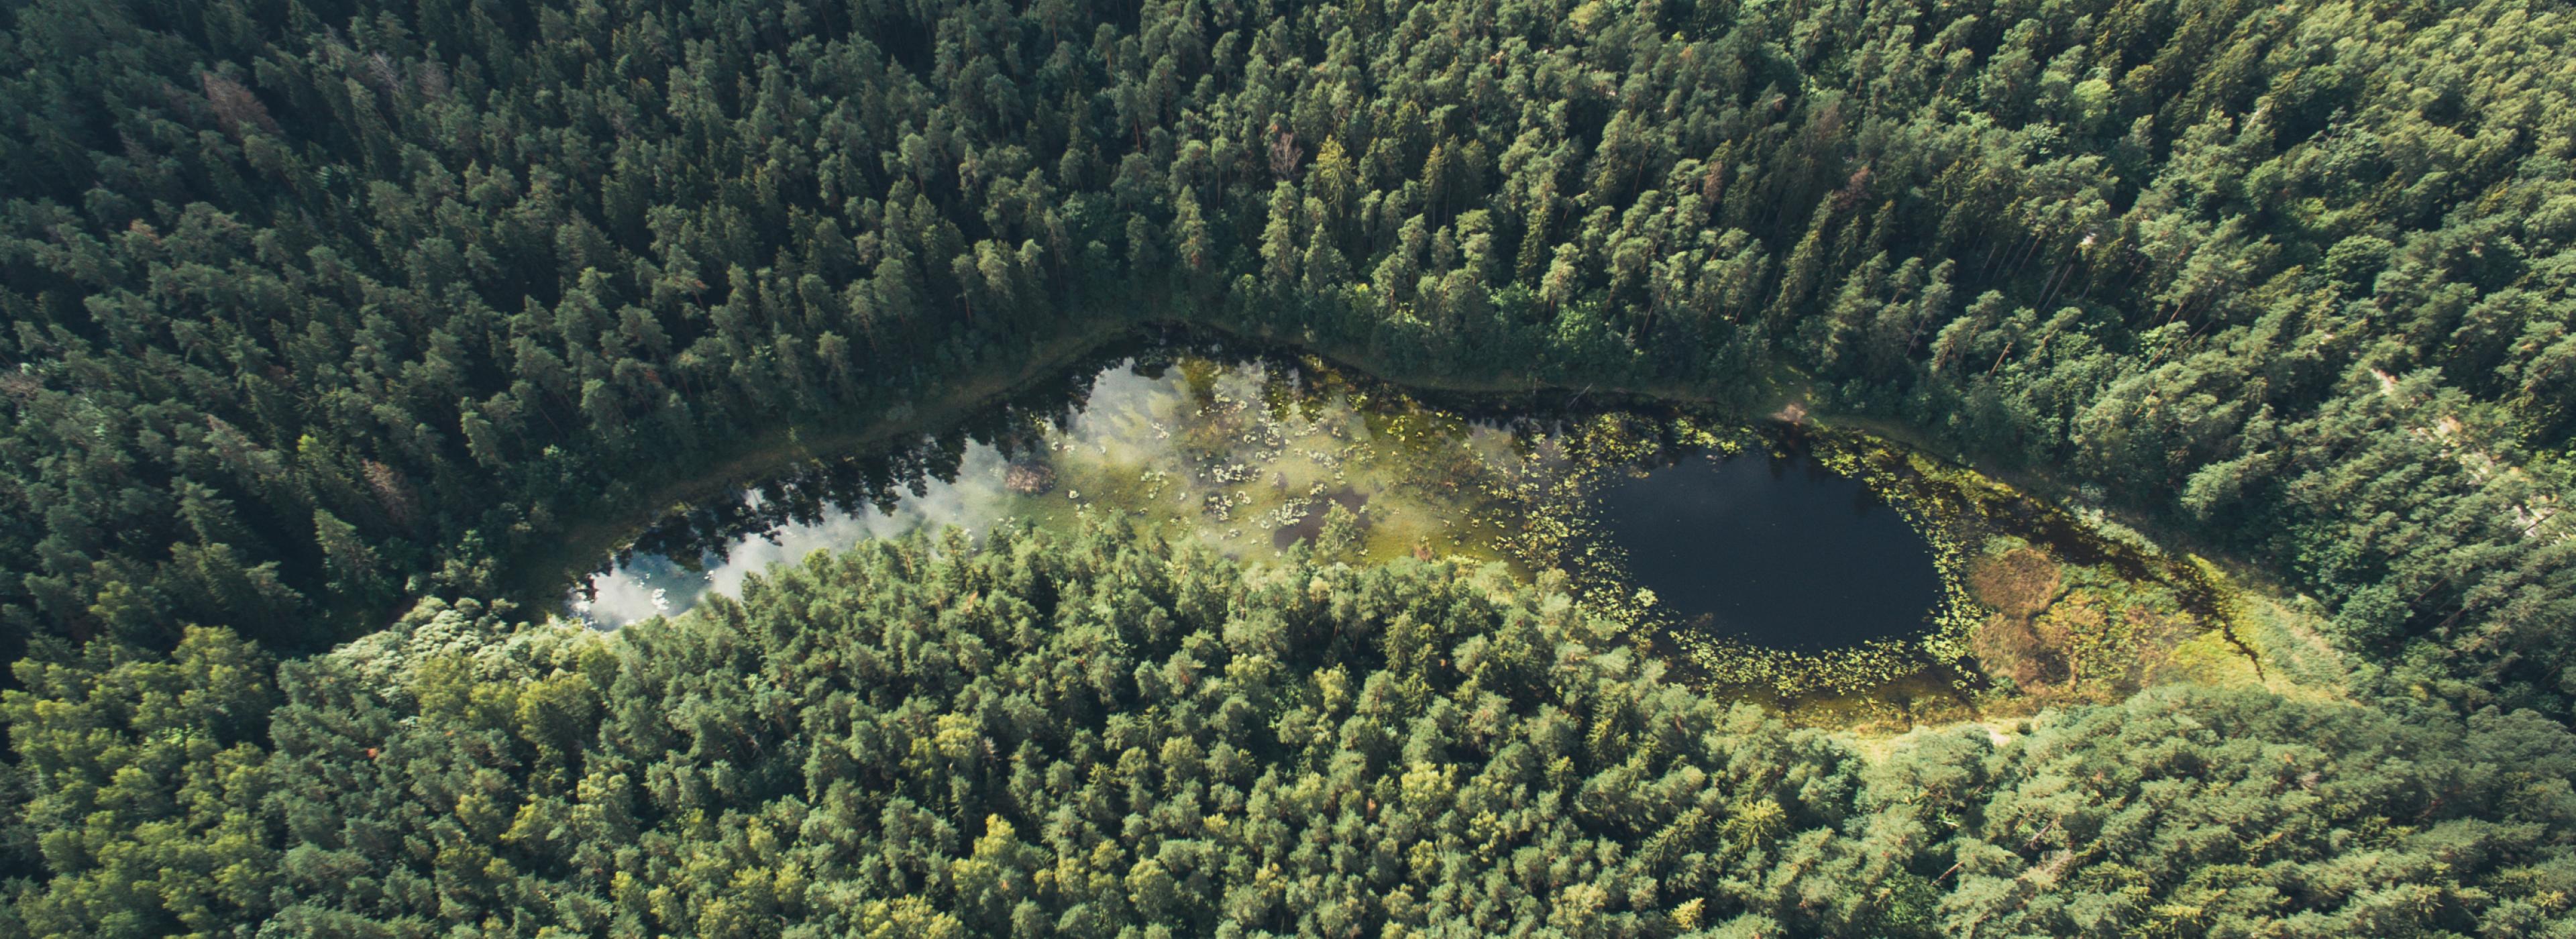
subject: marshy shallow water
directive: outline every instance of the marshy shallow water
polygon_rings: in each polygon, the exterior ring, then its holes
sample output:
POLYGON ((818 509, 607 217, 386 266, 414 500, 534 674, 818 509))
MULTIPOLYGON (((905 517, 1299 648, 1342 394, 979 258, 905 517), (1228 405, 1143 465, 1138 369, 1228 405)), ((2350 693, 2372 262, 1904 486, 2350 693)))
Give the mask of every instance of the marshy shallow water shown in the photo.
POLYGON ((1555 568, 1573 572, 1579 592, 1690 637, 1737 646, 1816 651, 1920 634, 1944 596, 1927 541, 1865 486, 1809 460, 1791 435, 1710 421, 1673 409, 1519 410, 1435 407, 1398 388, 1305 360, 1166 349, 1122 357, 911 449, 818 460, 669 516, 572 590, 567 611, 603 629, 685 610, 711 593, 736 594, 748 576, 776 562, 928 527, 958 526, 972 533, 1013 522, 1063 526, 1114 513, 1255 562, 1295 549, 1357 564, 1415 555, 1501 562, 1524 576, 1555 568))

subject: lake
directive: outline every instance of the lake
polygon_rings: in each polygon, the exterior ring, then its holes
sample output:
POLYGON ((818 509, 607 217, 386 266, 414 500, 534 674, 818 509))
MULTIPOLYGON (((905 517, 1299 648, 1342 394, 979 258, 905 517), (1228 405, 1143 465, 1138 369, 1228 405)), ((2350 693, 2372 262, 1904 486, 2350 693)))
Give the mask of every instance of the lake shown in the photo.
POLYGON ((1577 589, 1612 597, 1652 591, 1651 613, 1666 627, 1780 649, 1826 648, 1919 632, 1942 593, 1926 541, 1856 480, 1833 475, 1801 456, 1793 435, 1713 421, 1669 408, 1515 410, 1487 400, 1434 405, 1403 389, 1304 360, 1200 350, 1151 350, 1091 366, 1061 389, 999 406, 969 434, 949 433, 899 450, 818 460, 743 487, 733 497, 675 512, 573 589, 567 611, 603 629, 685 610, 711 593, 737 594, 746 578, 770 565, 869 539, 952 525, 972 534, 1013 522, 1064 528, 1113 513, 1256 563, 1295 550, 1350 564, 1442 556, 1503 564, 1524 576, 1552 568, 1575 572, 1577 589))

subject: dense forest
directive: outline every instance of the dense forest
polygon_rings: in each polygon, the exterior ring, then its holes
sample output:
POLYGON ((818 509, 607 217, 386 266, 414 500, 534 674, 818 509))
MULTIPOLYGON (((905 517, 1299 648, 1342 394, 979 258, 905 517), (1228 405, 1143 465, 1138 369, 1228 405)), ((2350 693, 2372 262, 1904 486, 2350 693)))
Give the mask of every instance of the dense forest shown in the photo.
POLYGON ((2568 935, 2576 738, 2540 715, 2390 713, 2253 694, 2170 689, 2053 721, 2003 742, 1981 727, 1917 733, 1881 757, 1679 687, 1565 597, 1484 572, 1413 562, 1247 570, 1210 552, 1091 530, 1069 537, 1005 530, 983 542, 887 541, 777 569, 744 593, 607 638, 578 627, 500 630, 474 605, 432 605, 349 651, 286 663, 269 683, 261 653, 233 634, 192 630, 169 660, 105 655, 25 673, 47 706, 9 705, 22 753, 53 778, 97 780, 40 798, 36 819, 129 818, 165 773, 185 779, 169 816, 114 842, 46 846, 98 859, 23 900, 16 925, 33 934, 134 936, 216 932, 265 919, 264 936, 1257 936, 1493 935, 1540 929, 1601 936, 2274 935, 2568 935), (98 726, 132 727, 135 745, 98 748, 98 726))
POLYGON ((9 659, 0 932, 42 935, 564 933, 1481 933, 1507 924, 1646 934, 2133 932, 2566 935, 2576 876, 2566 722, 2576 718, 2576 541, 2561 514, 2576 472, 2576 24, 2562 5, 2116 0, 1731 3, 1471 0, 1404 5, 1208 0, 922 4, 708 0, 4 0, 0 36, 0 656, 9 659), (894 427, 1108 338, 1160 322, 1291 343, 1401 379, 1472 386, 1628 389, 1866 419, 2246 564, 2320 604, 2357 667, 2345 705, 2167 688, 2001 733, 1926 734, 1878 756, 1691 695, 1534 592, 1432 567, 1255 574, 1107 534, 942 552, 883 546, 779 576, 757 596, 607 640, 560 637, 505 600, 575 527, 652 510, 654 493, 785 435, 894 427))

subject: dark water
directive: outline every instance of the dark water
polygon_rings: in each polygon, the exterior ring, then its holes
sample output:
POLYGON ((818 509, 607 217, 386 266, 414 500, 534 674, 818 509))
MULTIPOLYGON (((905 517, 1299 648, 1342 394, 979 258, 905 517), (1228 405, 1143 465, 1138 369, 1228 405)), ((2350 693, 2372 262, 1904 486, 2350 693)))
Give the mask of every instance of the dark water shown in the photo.
POLYGON ((1706 616, 1714 633, 1777 648, 1823 648, 1906 634, 1922 626, 1941 596, 1931 548, 1902 518, 1853 479, 1831 474, 1807 459, 1779 460, 1756 454, 1722 460, 1696 455, 1638 477, 1606 480, 1596 509, 1606 537, 1627 555, 1628 571, 1638 585, 1656 592, 1659 605, 1687 621, 1706 616))

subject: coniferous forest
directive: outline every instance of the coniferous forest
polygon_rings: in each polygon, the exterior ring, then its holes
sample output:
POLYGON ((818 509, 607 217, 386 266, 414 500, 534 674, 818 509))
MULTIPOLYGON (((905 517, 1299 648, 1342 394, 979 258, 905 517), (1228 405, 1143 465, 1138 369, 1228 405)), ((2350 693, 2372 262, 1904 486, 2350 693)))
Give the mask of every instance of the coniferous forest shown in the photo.
POLYGON ((2542 0, 2449 3, 2201 0, 1452 0, 1448 2, 681 0, 0 0, 0 658, 0 936, 2576 936, 2576 439, 2576 11, 2542 0), (1694 680, 1563 579, 1446 558, 1244 560, 1109 520, 869 541, 779 567, 682 615, 591 631, 538 604, 567 555, 758 454, 830 442, 924 440, 894 458, 893 488, 955 475, 965 412, 1128 336, 1176 330, 1300 350, 1423 387, 1685 400, 1758 417, 1784 405, 2022 485, 2228 568, 2247 593, 2300 612, 2330 679, 2296 687, 2172 684, 1881 734, 1813 724, 1694 680))

